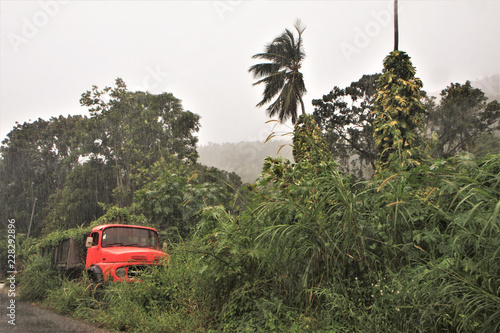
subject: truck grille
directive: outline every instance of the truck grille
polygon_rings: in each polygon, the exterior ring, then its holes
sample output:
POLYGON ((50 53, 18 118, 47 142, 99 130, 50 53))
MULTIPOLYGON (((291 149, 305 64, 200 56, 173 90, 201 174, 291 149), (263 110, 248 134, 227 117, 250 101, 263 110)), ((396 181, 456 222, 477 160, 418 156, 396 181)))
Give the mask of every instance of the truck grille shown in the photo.
POLYGON ((139 275, 148 269, 148 265, 134 265, 128 267, 127 276, 128 278, 132 278, 137 276, 139 275))

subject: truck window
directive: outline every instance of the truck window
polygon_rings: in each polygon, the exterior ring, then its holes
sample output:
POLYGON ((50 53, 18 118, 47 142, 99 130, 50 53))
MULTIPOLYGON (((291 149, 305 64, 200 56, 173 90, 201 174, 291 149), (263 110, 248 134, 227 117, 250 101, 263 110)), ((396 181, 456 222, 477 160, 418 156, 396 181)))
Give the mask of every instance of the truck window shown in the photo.
POLYGON ((99 235, 97 232, 95 232, 91 234, 92 240, 93 238, 92 245, 92 246, 96 246, 98 245, 99 235))
POLYGON ((104 230, 103 233, 101 245, 103 247, 122 246, 135 247, 139 247, 158 248, 158 237, 156 232, 152 230, 139 228, 125 227, 109 227, 104 230))

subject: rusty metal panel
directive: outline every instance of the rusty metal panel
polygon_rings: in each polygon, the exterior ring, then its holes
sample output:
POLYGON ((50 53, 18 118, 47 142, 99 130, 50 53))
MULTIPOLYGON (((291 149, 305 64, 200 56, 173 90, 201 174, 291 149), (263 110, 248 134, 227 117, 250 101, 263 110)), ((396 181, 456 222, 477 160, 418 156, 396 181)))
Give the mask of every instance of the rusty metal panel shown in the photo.
POLYGON ((52 262, 53 266, 58 268, 69 269, 76 268, 84 266, 82 259, 82 252, 77 241, 73 238, 69 238, 61 241, 58 245, 54 247, 53 252, 52 262))

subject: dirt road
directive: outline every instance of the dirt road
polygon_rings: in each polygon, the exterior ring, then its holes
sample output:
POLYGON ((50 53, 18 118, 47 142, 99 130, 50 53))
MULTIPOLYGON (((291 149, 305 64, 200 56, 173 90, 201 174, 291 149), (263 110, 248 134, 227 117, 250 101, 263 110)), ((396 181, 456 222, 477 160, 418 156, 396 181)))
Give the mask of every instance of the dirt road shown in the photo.
POLYGON ((26 333, 68 333, 72 332, 77 333, 110 333, 113 331, 104 330, 80 321, 63 316, 41 308, 37 306, 19 300, 19 297, 9 297, 8 288, 2 283, 0 286, 0 332, 5 333, 15 332, 26 333))

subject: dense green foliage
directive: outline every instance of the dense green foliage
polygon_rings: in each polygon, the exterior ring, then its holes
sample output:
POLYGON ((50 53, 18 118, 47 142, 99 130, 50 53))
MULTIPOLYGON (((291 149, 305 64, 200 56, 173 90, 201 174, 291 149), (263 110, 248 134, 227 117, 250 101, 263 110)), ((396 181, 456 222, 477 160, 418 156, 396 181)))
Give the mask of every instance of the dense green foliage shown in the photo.
POLYGON ((78 133, 86 119, 80 116, 69 116, 65 118, 61 116, 47 121, 39 119, 31 123, 17 124, 7 136, 0 148, 1 157, 0 162, 0 206, 0 217, 4 224, 7 219, 15 219, 17 232, 27 233, 32 212, 34 222, 31 231, 32 235, 38 235, 44 227, 41 223, 47 216, 47 212, 44 208, 48 203, 51 195, 64 185, 67 176, 77 164, 78 158, 73 152, 72 148, 78 141, 78 133))
POLYGON ((203 212, 192 240, 173 247, 169 263, 152 271, 141 283, 110 285, 98 302, 81 282, 61 282, 65 287, 64 298, 61 289, 52 288, 46 302, 49 306, 75 309, 71 314, 100 322, 112 328, 141 332, 225 330, 230 331, 335 331, 439 332, 443 331, 492 332, 498 329, 500 306, 500 224, 500 155, 491 155, 477 161, 470 155, 464 154, 448 160, 439 160, 430 165, 395 174, 385 179, 356 184, 341 174, 335 162, 303 160, 298 164, 279 159, 267 159, 262 177, 250 190, 248 207, 238 214, 232 214, 221 206, 206 207, 203 212))
POLYGON ((331 150, 343 170, 356 175, 361 178, 366 174, 374 172, 377 153, 373 135, 374 107, 374 97, 380 73, 371 75, 364 75, 359 81, 353 82, 346 88, 335 87, 331 92, 319 99, 313 100, 313 104, 315 108, 313 115, 316 121, 324 133, 331 150), (367 172, 365 166, 369 166, 371 172, 367 172))
MULTIPOLYGON (((421 90, 421 102, 426 111, 422 116, 423 128, 420 132, 421 138, 421 150, 435 158, 448 158, 459 152, 466 151, 472 152, 479 157, 492 153, 500 153, 500 138, 498 134, 498 123, 500 108, 497 101, 486 102, 487 97, 480 89, 472 88, 469 81, 464 84, 453 83, 441 92, 442 99, 437 104, 435 97, 429 96, 425 91, 421 90)), ((369 179, 375 170, 377 152, 373 134, 375 103, 374 98, 380 74, 365 75, 359 80, 351 83, 348 87, 342 88, 336 87, 321 99, 313 100, 314 110, 313 116, 321 129, 333 154, 341 169, 360 179, 369 179)))
POLYGON ((196 147, 197 139, 193 134, 199 130, 199 116, 189 111, 183 110, 181 102, 171 94, 167 93, 156 95, 140 92, 129 92, 121 79, 117 79, 114 88, 107 87, 101 90, 94 86, 92 90, 83 93, 80 102, 83 106, 90 107, 89 111, 91 115, 91 131, 96 131, 89 135, 91 143, 90 152, 90 158, 103 160, 107 164, 111 166, 115 174, 116 184, 113 193, 115 203, 122 207, 130 205, 135 191, 141 188, 144 182, 137 174, 161 159, 168 159, 174 157, 189 163, 194 163, 197 158, 196 147))
MULTIPOLYGON (((34 299, 46 294, 45 304, 65 313, 102 323, 111 328, 135 332, 196 331, 292 331, 368 332, 375 331, 398 332, 492 332, 499 329, 500 317, 500 155, 490 155, 478 160, 467 153, 358 184, 340 172, 316 130, 304 131, 313 119, 308 117, 298 122, 295 132, 297 162, 271 158, 266 159, 261 178, 247 190, 245 208, 234 210, 214 203, 226 199, 210 195, 210 187, 201 191, 208 200, 192 228, 192 239, 170 247, 170 261, 145 275, 140 283, 107 285, 103 291, 93 290, 85 278, 79 282, 62 280, 42 290, 28 291, 34 299)), ((186 175, 175 176, 163 174, 142 195, 159 190, 155 197, 165 200, 158 208, 171 207, 171 193, 161 191, 161 182, 170 189, 186 175)), ((183 185, 182 194, 190 196, 189 185, 194 178, 183 185)))
POLYGON ((384 60, 384 67, 383 72, 377 83, 377 91, 375 95, 375 102, 374 136, 378 155, 377 160, 378 164, 377 171, 387 169, 394 171, 401 170, 420 165, 422 157, 420 151, 421 132, 423 128, 423 116, 425 109, 421 101, 421 89, 423 85, 420 79, 415 77, 416 71, 412 64, 409 56, 404 52, 396 50, 390 53, 384 60))
MULTIPOLYGON (((92 321, 115 330, 133 332, 493 332, 500 330, 500 153, 477 158, 466 152, 439 159, 422 158, 437 145, 424 137, 424 114, 433 104, 423 105, 422 85, 406 53, 395 50, 385 59, 383 72, 374 91, 375 76, 364 78, 343 91, 338 89, 317 105, 317 114, 296 116, 288 101, 279 99, 273 106, 293 119, 293 160, 266 157, 259 179, 244 188, 238 175, 197 164, 196 138, 199 116, 183 110, 179 100, 170 94, 153 95, 129 91, 119 78, 114 88, 94 89, 83 94, 81 104, 90 107, 91 117, 57 118, 16 126, 2 148, 0 164, 3 207, 12 204, 18 215, 8 216, 25 222, 37 199, 42 208, 37 211, 36 235, 44 231, 45 237, 17 242, 21 297, 41 303, 59 312, 92 321), (92 284, 86 275, 72 281, 56 272, 36 251, 68 237, 81 237, 95 225, 115 222, 148 225, 159 228, 161 241, 168 242, 169 260, 142 273, 140 280, 129 283, 92 284), (369 132, 377 149, 377 177, 360 182, 340 168, 333 144, 345 145, 341 154, 354 150, 369 161, 373 156, 369 132), (23 161, 35 174, 15 168, 23 161), (349 95, 352 99, 351 107, 337 100, 349 95), (348 119, 353 112, 359 119, 348 119), (357 142, 346 142, 356 136, 357 142)), ((298 42, 288 30, 257 57, 273 60, 268 53, 290 51, 296 64, 280 72, 281 64, 251 67, 259 75, 278 71, 282 76, 296 78, 303 54, 300 29, 298 42)), ((494 125, 499 103, 485 104, 480 92, 468 89, 477 97, 469 107, 482 124, 494 125)), ((454 85, 446 90, 439 115, 448 114, 457 97, 467 86, 454 85)), ((268 84, 263 102, 271 99, 268 89, 288 87, 289 81, 262 78, 268 84)), ((26 223, 20 225, 18 237, 24 237, 26 223)), ((440 123, 437 131, 444 131, 447 123, 440 123)), ((298 103, 300 89, 291 101, 298 103)), ((469 141, 460 150, 471 149, 469 141)))
POLYGON ((229 173, 200 165, 188 166, 179 161, 175 163, 167 163, 160 161, 148 169, 158 175, 136 193, 135 202, 138 210, 145 215, 150 224, 158 228, 169 240, 186 238, 191 235, 200 218, 204 207, 218 204, 237 209, 237 194, 241 184, 240 178, 233 173, 229 173))
POLYGON ((61 285, 61 280, 56 271, 50 266, 50 258, 40 258, 36 256, 30 256, 25 263, 25 268, 22 273, 20 282, 23 287, 23 291, 21 295, 21 299, 32 301, 40 301, 47 297, 48 293, 52 290, 56 289, 61 285))
POLYGON ((169 93, 154 95, 142 92, 129 92, 123 80, 117 79, 114 87, 106 87, 101 90, 96 87, 82 94, 81 105, 89 108, 90 118, 80 116, 52 118, 48 121, 40 119, 32 123, 17 124, 2 143, 0 165, 0 216, 2 220, 15 219, 17 232, 27 233, 31 221, 31 236, 47 235, 53 231, 87 225, 99 218, 112 206, 127 207, 132 205, 137 191, 153 180, 152 175, 160 176, 153 166, 160 161, 197 169, 196 134, 199 128, 199 116, 183 109, 181 101, 169 93))

